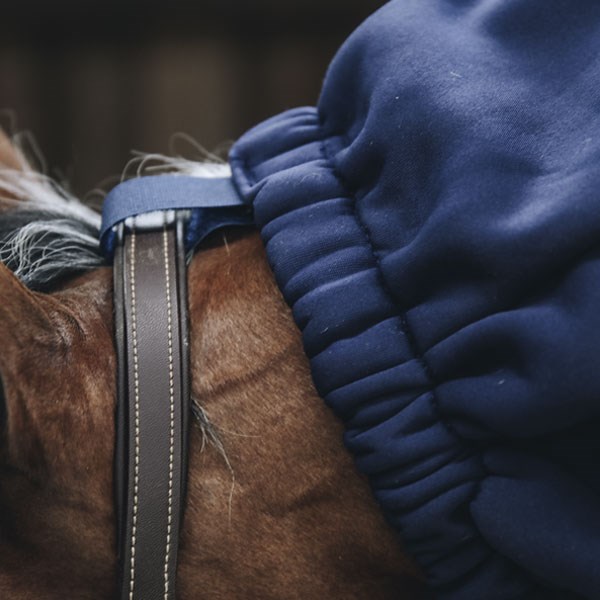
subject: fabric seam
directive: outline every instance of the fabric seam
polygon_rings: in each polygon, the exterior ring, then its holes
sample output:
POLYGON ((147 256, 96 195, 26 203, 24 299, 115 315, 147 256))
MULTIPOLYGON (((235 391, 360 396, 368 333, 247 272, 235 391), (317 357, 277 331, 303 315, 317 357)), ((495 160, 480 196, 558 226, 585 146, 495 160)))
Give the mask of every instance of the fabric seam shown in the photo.
POLYGON ((139 400, 140 400, 138 355, 137 342, 136 288, 135 268, 136 266, 136 236, 134 231, 131 235, 131 254, 130 279, 132 320, 133 353, 134 363, 134 383, 135 441, 133 496, 132 535, 130 549, 130 587, 129 596, 130 600, 134 599, 135 574, 135 556, 137 525, 138 501, 139 469, 140 443, 140 429, 139 400))
POLYGON ((168 235, 166 226, 163 229, 163 247, 167 304, 168 348, 169 370, 169 395, 170 417, 169 462, 168 497, 167 515, 167 529, 165 550, 164 573, 164 599, 168 600, 169 594, 169 568, 172 526, 173 473, 174 469, 174 435, 175 423, 174 408, 175 400, 174 377, 173 339, 172 322, 171 281, 169 264, 168 235))
POLYGON ((328 148, 324 121, 320 116, 321 140, 321 152, 336 179, 340 182, 350 202, 351 213, 365 237, 369 251, 375 263, 375 267, 380 287, 384 293, 396 308, 401 332, 407 338, 410 349, 414 357, 421 366, 425 375, 430 393, 430 400, 439 420, 453 436, 457 438, 461 443, 466 445, 465 441, 445 418, 442 413, 435 393, 436 381, 430 368, 423 355, 419 350, 415 335, 408 321, 405 311, 401 309, 394 293, 387 282, 381 264, 381 259, 372 239, 371 233, 358 210, 356 194, 349 192, 350 188, 345 179, 339 172, 335 165, 328 148))

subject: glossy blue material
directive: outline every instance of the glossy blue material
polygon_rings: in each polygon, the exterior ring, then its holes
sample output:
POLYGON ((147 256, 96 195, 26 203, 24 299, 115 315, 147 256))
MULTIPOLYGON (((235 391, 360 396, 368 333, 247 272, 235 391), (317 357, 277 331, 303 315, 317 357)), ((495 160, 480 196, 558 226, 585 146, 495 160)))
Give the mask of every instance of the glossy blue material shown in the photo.
POLYGON ((128 180, 113 188, 106 197, 103 206, 100 240, 104 254, 110 259, 114 250, 115 239, 114 226, 129 217, 149 212, 177 209, 190 209, 192 213, 186 231, 186 246, 191 249, 210 233, 221 227, 235 225, 247 225, 252 223, 251 212, 243 202, 230 177, 212 178, 172 175, 149 176, 128 180))
POLYGON ((423 568, 437 597, 449 600, 600 598, 600 2, 553 0, 398 0, 383 7, 349 38, 330 66, 318 106, 289 111, 252 129, 234 146, 230 158, 236 184, 253 207, 275 275, 300 327, 318 391, 346 425, 345 440, 387 518, 423 568))

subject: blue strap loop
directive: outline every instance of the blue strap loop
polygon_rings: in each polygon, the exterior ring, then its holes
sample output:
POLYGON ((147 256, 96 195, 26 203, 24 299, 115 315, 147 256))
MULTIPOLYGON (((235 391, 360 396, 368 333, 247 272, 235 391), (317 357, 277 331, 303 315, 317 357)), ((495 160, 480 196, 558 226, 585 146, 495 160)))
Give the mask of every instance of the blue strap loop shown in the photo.
POLYGON ((211 232, 221 227, 233 225, 249 225, 253 223, 251 209, 241 198, 230 177, 206 178, 169 174, 143 177, 126 181, 113 188, 106 197, 103 205, 100 238, 101 248, 108 260, 112 259, 116 238, 115 226, 129 217, 156 211, 179 210, 191 210, 191 215, 186 232, 186 249, 191 250, 211 232))

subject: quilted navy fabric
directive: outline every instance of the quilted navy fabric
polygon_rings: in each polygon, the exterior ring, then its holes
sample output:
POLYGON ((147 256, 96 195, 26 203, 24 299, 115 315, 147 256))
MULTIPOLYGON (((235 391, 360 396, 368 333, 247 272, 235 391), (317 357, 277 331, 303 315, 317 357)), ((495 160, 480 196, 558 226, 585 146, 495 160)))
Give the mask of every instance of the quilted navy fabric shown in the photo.
POLYGON ((237 186, 253 208, 278 282, 301 330, 317 389, 346 426, 345 441, 390 523, 422 566, 437 597, 447 600, 600 598, 600 2, 564 0, 396 0, 380 9, 349 38, 331 65, 317 107, 293 109, 252 129, 234 146, 230 158, 237 186))

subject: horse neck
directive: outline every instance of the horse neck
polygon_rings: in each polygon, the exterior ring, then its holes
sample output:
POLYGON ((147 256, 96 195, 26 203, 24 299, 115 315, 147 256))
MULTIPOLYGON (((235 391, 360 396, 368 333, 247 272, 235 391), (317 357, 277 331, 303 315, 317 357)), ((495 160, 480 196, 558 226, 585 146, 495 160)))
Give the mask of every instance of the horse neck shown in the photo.
MULTIPOLYGON (((380 515, 364 480, 359 476, 341 442, 342 429, 315 392, 297 328, 269 270, 261 242, 255 233, 228 233, 207 243, 195 256, 189 267, 190 342, 192 393, 204 425, 190 433, 189 480, 180 551, 178 586, 181 600, 197 598, 330 598, 409 599, 422 597, 418 575, 380 515)), ((37 346, 40 336, 25 310, 13 328, 30 329, 31 344, 25 350, 19 339, 14 342, 25 363, 14 368, 14 379, 3 369, 11 417, 9 443, 22 459, 16 469, 3 460, 0 471, 0 596, 14 599, 79 597, 100 600, 109 597, 116 581, 112 476, 114 433, 115 370, 109 269, 100 269, 71 283, 58 294, 36 296, 35 302, 50 303, 66 315, 63 335, 60 355, 37 346), (32 480, 32 460, 38 472, 32 480)), ((23 305, 30 301, 28 292, 21 290, 23 305)))
POLYGON ((273 598, 291 597, 332 598, 416 598, 420 592, 415 569, 382 519, 365 482, 357 473, 342 443, 342 428, 315 392, 298 331, 274 281, 257 233, 224 236, 223 243, 198 251, 190 267, 189 282, 193 397, 202 407, 218 439, 206 444, 201 435, 191 435, 189 486, 180 564, 182 592, 192 598, 196 589, 207 590, 206 597, 250 597, 273 598))

